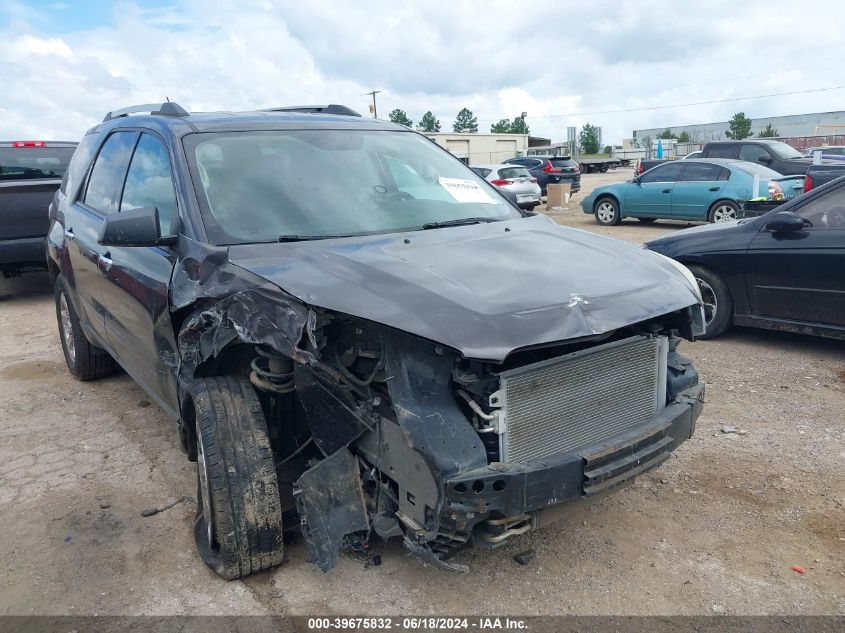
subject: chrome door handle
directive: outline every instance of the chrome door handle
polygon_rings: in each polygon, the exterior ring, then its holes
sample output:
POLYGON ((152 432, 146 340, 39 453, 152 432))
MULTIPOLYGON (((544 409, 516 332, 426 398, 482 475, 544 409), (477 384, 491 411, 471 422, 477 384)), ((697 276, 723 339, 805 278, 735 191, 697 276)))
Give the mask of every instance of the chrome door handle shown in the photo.
POLYGON ((111 258, 110 252, 103 253, 98 256, 100 266, 104 272, 108 272, 112 266, 113 262, 111 258))
POLYGON ((75 239, 75 235, 72 228, 65 228, 64 231, 64 235, 66 239, 71 240, 75 239))

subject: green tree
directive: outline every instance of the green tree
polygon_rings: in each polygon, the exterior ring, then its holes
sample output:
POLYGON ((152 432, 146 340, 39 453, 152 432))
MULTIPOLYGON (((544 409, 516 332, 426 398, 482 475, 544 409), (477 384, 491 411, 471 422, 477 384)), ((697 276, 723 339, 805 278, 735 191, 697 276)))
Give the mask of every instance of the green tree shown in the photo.
POLYGON ((746 116, 744 112, 737 112, 729 122, 729 129, 725 133, 728 139, 741 140, 751 136, 751 132, 752 120, 746 116))
POLYGON ((515 134, 529 134, 530 130, 525 120, 524 116, 521 115, 514 118, 510 131, 515 134))
POLYGON ((478 124, 477 119, 470 110, 466 108, 462 108, 459 112, 453 124, 453 131, 457 133, 461 132, 478 133, 478 124))
POLYGON ((612 155, 613 149, 610 145, 606 145, 608 146, 605 146, 604 151, 603 153, 607 155, 612 155))
POLYGON ((771 123, 767 123, 766 127, 758 133, 758 137, 765 138, 775 138, 779 136, 778 130, 772 127, 771 123))
POLYGON ((579 134, 579 144, 582 151, 587 154, 594 154, 598 153, 599 147, 598 132, 597 128, 589 123, 586 123, 582 128, 579 134))
POLYGON ((673 133, 671 129, 667 128, 657 136, 657 138, 662 139, 674 139, 678 137, 673 133))
POLYGON ((690 141, 690 136, 688 132, 684 131, 683 131, 678 135, 677 140, 680 143, 689 143, 690 141))
POLYGON ((419 127, 425 132, 439 132, 441 128, 440 122, 431 111, 427 111, 422 117, 419 123, 419 127))
POLYGON ((397 123, 410 128, 413 127, 413 122, 407 115, 403 110, 397 108, 393 110, 389 113, 389 120, 394 123, 397 123))
POLYGON ((491 133, 498 133, 502 134, 511 132, 512 124, 509 119, 502 119, 496 123, 492 124, 490 130, 491 133))

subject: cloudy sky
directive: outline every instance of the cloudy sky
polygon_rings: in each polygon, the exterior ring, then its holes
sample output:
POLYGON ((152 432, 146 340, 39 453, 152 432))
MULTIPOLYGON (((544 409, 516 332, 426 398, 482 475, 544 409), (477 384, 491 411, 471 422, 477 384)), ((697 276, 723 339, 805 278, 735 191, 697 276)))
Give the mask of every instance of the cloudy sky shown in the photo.
POLYGON ((460 107, 472 108, 483 132, 496 120, 526 112, 532 133, 565 140, 567 125, 600 124, 605 142, 619 143, 635 129, 724 120, 743 109, 751 118, 845 109, 845 64, 836 53, 845 21, 845 3, 840 0, 794 2, 717 0, 698 2, 555 0, 463 2, 459 0, 345 2, 341 0, 140 0, 132 2, 101 0, 0 0, 0 139, 77 139, 110 109, 171 98, 190 110, 245 110, 280 105, 341 103, 365 113, 369 102, 365 92, 378 88, 379 116, 401 107, 416 121, 430 108, 447 130, 460 107), (796 94, 746 99, 789 92, 796 94))

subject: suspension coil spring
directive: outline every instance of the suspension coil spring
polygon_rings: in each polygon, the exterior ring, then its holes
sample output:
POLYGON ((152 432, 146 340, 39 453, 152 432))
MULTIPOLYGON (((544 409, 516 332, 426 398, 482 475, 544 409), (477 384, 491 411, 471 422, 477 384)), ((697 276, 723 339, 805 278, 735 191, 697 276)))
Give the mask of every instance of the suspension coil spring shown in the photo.
POLYGON ((259 389, 282 394, 292 393, 295 389, 294 370, 293 360, 266 347, 256 346, 255 350, 257 355, 251 362, 250 382, 259 389))

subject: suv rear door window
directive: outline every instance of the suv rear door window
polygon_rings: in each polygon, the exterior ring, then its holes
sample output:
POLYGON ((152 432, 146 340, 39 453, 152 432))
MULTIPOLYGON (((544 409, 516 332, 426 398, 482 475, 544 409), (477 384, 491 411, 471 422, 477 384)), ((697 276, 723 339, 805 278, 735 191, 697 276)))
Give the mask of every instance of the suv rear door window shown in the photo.
POLYGON ((771 154, 763 147, 755 145, 743 145, 740 150, 739 155, 739 159, 741 160, 758 163, 761 158, 768 159, 772 158, 771 154))
POLYGON ((136 137, 136 132, 123 131, 113 133, 106 141, 99 153, 91 172, 83 201, 88 206, 102 213, 108 214, 117 212, 120 194, 136 137))
POLYGON ((74 147, 13 148, 0 148, 0 181, 46 179, 60 179, 64 174, 74 152, 74 147))
POLYGON ((173 220, 178 212, 169 158, 166 149, 160 141, 152 135, 144 133, 140 138, 130 164, 120 205, 120 211, 146 207, 157 207, 162 234, 170 234, 173 220))
POLYGON ((734 144, 716 144, 709 147, 706 152, 708 158, 737 158, 737 146, 734 144))
POLYGON ((715 181, 719 180, 720 173, 722 169, 720 166, 708 163, 690 163, 685 166, 685 170, 681 179, 683 181, 715 181))
POLYGON ((683 168, 683 163, 677 162, 656 167, 642 175, 640 178, 640 183, 667 182, 673 182, 677 181, 683 168))

